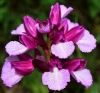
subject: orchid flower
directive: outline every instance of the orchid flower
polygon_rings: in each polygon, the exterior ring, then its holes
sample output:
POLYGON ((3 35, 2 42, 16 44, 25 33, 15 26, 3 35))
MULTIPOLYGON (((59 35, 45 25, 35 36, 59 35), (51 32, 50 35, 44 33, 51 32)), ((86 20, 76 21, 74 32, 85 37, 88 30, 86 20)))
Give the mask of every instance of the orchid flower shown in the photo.
POLYGON ((51 90, 57 90, 59 91, 65 88, 68 84, 69 81, 70 83, 70 76, 71 74, 73 78, 79 83, 80 83, 86 87, 89 87, 92 83, 93 79, 92 81, 92 77, 90 72, 88 69, 84 69, 84 68, 86 65, 86 63, 87 61, 81 58, 77 58, 69 60, 59 60, 58 58, 52 57, 49 62, 49 64, 48 64, 45 62, 39 59, 36 59, 33 63, 36 68, 41 72, 43 73, 42 76, 42 81, 44 85, 48 85, 48 88, 51 90))
POLYGON ((57 44, 52 44, 51 49, 52 54, 53 54, 58 57, 61 58, 66 58, 71 55, 74 51, 75 47, 74 48, 74 44, 77 44, 79 49, 83 52, 87 53, 92 51, 96 46, 96 40, 93 35, 90 34, 89 31, 86 30, 83 26, 79 26, 79 24, 78 23, 74 23, 70 22, 70 20, 65 18, 64 19, 63 18, 58 26, 56 26, 56 30, 52 33, 54 33, 52 37, 55 37, 51 39, 53 40, 53 39, 57 41, 52 41, 57 44), (58 33, 59 31, 59 35, 58 33), (60 48, 60 52, 59 50, 60 48), (62 41, 64 42, 61 42, 62 41))
POLYGON ((13 56, 18 55, 25 53, 29 50, 33 50, 33 49, 37 48, 38 45, 43 46, 41 47, 46 48, 46 46, 45 42, 43 38, 43 35, 39 33, 38 34, 35 26, 37 24, 35 22, 31 17, 27 16, 24 17, 24 21, 25 27, 22 23, 18 28, 17 26, 17 29, 12 31, 11 34, 16 35, 21 35, 19 37, 19 41, 21 42, 15 41, 11 41, 5 46, 6 50, 6 51, 10 56, 15 55, 13 56))
POLYGON ((16 56, 10 56, 5 59, 5 62, 2 69, 1 79, 2 79, 4 84, 7 86, 11 87, 17 83, 25 76, 30 74, 34 69, 34 67, 32 63, 33 59, 32 57, 31 57, 27 54, 22 54, 24 55, 16 56))

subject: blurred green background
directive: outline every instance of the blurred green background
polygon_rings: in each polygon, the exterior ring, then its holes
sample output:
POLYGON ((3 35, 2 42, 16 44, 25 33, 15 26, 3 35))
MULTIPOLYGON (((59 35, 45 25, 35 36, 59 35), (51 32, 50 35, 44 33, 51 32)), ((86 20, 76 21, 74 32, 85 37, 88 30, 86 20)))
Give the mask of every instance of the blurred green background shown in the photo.
MULTIPOLYGON (((87 60, 88 60, 87 68, 90 69, 91 72, 93 76, 93 81, 94 79, 93 85, 87 89, 83 86, 82 85, 77 83, 75 80, 71 79, 71 81, 65 89, 56 93, 100 93, 100 47, 99 49, 100 45, 100 0, 0 0, 0 75, 1 73, 2 65, 3 65, 5 57, 8 56, 6 52, 5 51, 5 46, 7 43, 8 42, 12 40, 18 39, 18 37, 16 36, 11 36, 10 32, 14 29, 16 29, 19 24, 21 24, 23 19, 23 16, 28 15, 32 16, 34 19, 39 18, 37 19, 43 20, 48 18, 51 5, 56 4, 54 3, 58 2, 61 4, 63 4, 68 7, 70 6, 74 8, 74 9, 67 17, 71 19, 71 21, 77 22, 81 25, 82 25, 87 29, 91 32, 90 33, 94 35, 97 40, 97 46, 95 50, 94 50, 90 53, 86 54, 81 52, 77 49, 72 57, 81 57, 86 59, 87 60)), ((32 74, 23 78, 22 81, 17 84, 11 88, 5 87, 3 84, 2 80, 0 78, 0 93, 49 93, 47 86, 42 85, 41 80, 41 75, 36 69, 32 74)))

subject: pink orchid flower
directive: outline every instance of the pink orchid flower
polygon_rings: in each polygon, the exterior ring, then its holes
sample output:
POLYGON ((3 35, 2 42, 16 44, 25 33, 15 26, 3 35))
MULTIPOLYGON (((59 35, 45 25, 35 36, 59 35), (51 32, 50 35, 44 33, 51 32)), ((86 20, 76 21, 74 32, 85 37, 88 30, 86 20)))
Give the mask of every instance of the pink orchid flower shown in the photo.
POLYGON ((34 69, 34 67, 32 63, 33 59, 32 57, 31 57, 27 54, 22 54, 24 55, 16 56, 10 56, 5 59, 5 62, 2 69, 1 79, 2 79, 4 84, 9 87, 11 87, 20 81, 23 77, 28 75, 31 74, 34 69))
POLYGON ((79 24, 78 23, 74 23, 72 22, 68 19, 64 18, 64 20, 63 18, 58 26, 56 26, 56 30, 52 32, 54 36, 51 36, 55 38, 52 38, 52 39, 55 44, 52 44, 51 49, 52 54, 53 54, 58 57, 61 58, 66 58, 71 55, 74 51, 75 47, 74 44, 78 45, 78 47, 81 51, 86 53, 87 51, 87 53, 92 51, 96 46, 96 40, 93 35, 90 34, 89 31, 86 30, 83 26, 79 26, 79 24))
POLYGON ((84 69, 84 68, 86 65, 86 60, 85 60, 81 58, 77 58, 70 60, 59 60, 58 58, 52 57, 49 62, 49 64, 48 64, 45 62, 39 59, 35 59, 35 61, 33 63, 36 68, 41 72, 43 73, 42 77, 42 81, 44 85, 47 85, 50 90, 57 90, 59 91, 65 88, 68 84, 69 81, 70 83, 70 76, 71 74, 73 78, 79 83, 80 83, 86 87, 89 87, 92 83, 93 79, 92 81, 92 77, 90 71, 88 69, 84 69))

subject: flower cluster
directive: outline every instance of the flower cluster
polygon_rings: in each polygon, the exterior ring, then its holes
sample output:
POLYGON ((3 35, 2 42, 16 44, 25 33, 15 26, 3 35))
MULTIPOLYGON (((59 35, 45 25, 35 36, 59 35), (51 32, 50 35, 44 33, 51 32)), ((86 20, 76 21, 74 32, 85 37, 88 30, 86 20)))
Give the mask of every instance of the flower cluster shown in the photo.
POLYGON ((47 85, 50 90, 57 90, 59 91, 65 88, 70 80, 70 75, 79 83, 80 83, 86 87, 89 87, 92 83, 92 78, 91 74, 89 70, 85 68, 87 62, 85 59, 81 58, 68 59, 69 56, 74 52, 75 48, 75 44, 77 45, 80 50, 81 51, 87 53, 91 52, 96 46, 96 40, 93 35, 90 34, 88 30, 87 30, 82 26, 81 26, 77 23, 72 22, 67 18, 65 17, 74 9, 71 7, 68 8, 63 5, 59 5, 59 3, 56 3, 56 4, 52 6, 50 11, 49 18, 45 20, 41 21, 38 19, 35 20, 29 16, 24 16, 23 21, 23 23, 18 26, 16 30, 11 31, 12 36, 13 35, 18 35, 19 37, 19 42, 17 41, 10 41, 5 47, 6 51, 9 55, 5 60, 2 70, 1 78, 6 86, 12 87, 12 86, 20 81, 23 77, 28 75, 32 73, 36 67, 42 74, 42 81, 44 85, 47 85), (28 51, 33 51, 35 52, 35 56, 34 58, 28 54, 28 51), (40 47, 43 51, 41 53, 40 47))

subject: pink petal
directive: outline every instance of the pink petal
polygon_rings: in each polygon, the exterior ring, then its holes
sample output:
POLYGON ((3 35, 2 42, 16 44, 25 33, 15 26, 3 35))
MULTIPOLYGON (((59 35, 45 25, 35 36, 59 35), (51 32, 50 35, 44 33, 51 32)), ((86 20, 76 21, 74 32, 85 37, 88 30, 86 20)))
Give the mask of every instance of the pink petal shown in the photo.
POLYGON ((35 20, 31 17, 27 15, 28 16, 24 16, 23 20, 24 18, 24 24, 27 30, 26 30, 28 34, 32 35, 34 37, 38 36, 37 35, 37 31, 35 25, 36 24, 35 20))
POLYGON ((5 61, 8 62, 19 61, 20 60, 18 56, 10 56, 6 58, 5 61))
POLYGON ((24 76, 28 75, 32 73, 34 69, 34 67, 32 63, 32 61, 14 61, 13 60, 12 65, 16 70, 17 73, 21 75, 25 75, 24 76))
POLYGON ((28 48, 20 43, 16 41, 11 41, 4 47, 6 48, 6 52, 10 55, 17 55, 25 53, 27 50, 28 52, 28 48))
POLYGON ((68 9, 66 6, 62 5, 60 5, 61 13, 61 18, 63 18, 69 14, 73 9, 72 7, 68 7, 68 9))
POLYGON ((89 31, 85 30, 84 33, 83 37, 79 40, 78 40, 76 44, 77 44, 79 49, 83 52, 91 52, 95 47, 96 49, 96 40, 93 35, 90 34, 89 31))
POLYGON ((74 47, 75 49, 73 42, 71 40, 70 42, 66 42, 62 43, 54 44, 51 46, 51 50, 52 54, 53 54, 58 57, 61 58, 66 58, 71 55, 74 51, 74 47))
POLYGON ((80 70, 71 72, 72 75, 75 80, 79 83, 80 83, 86 87, 88 87, 92 85, 92 80, 93 82, 92 77, 90 71, 86 69, 82 69, 84 70, 80 70))
POLYGON ((36 48, 38 44, 38 40, 37 39, 32 37, 33 36, 26 35, 22 35, 20 38, 20 39, 25 46, 29 49, 35 49, 36 48))
POLYGON ((63 89, 67 86, 67 82, 70 82, 70 76, 69 71, 64 69, 60 70, 57 70, 59 69, 55 67, 53 71, 54 72, 47 72, 43 73, 42 80, 42 81, 44 85, 48 85, 48 88, 52 90, 58 90, 59 91, 63 89))
POLYGON ((53 6, 51 8, 50 15, 49 16, 51 24, 56 25, 60 22, 61 18, 61 15, 60 6, 58 2, 53 6))
POLYGON ((12 68, 10 61, 13 60, 14 62, 17 58, 18 61, 18 58, 13 56, 9 56, 11 57, 6 58, 6 61, 3 66, 2 70, 1 79, 2 79, 4 84, 7 86, 11 87, 15 84, 19 82, 22 78, 23 76, 16 73, 14 68, 12 68), (13 59, 11 59, 11 58, 12 58, 13 59))
POLYGON ((35 23, 37 24, 35 25, 37 29, 40 33, 49 33, 50 31, 50 23, 48 22, 49 23, 45 26, 41 28, 39 25, 39 23, 35 23))
POLYGON ((16 30, 12 30, 11 34, 14 35, 24 35, 22 34, 26 33, 26 31, 24 25, 25 24, 20 24, 19 27, 18 26, 16 30))
MULTIPOLYGON (((68 19, 66 17, 68 24, 68 30, 73 29, 71 28, 75 27, 80 25, 77 23, 72 22, 68 19)), ((64 17, 64 19, 65 19, 65 18, 64 17)))

